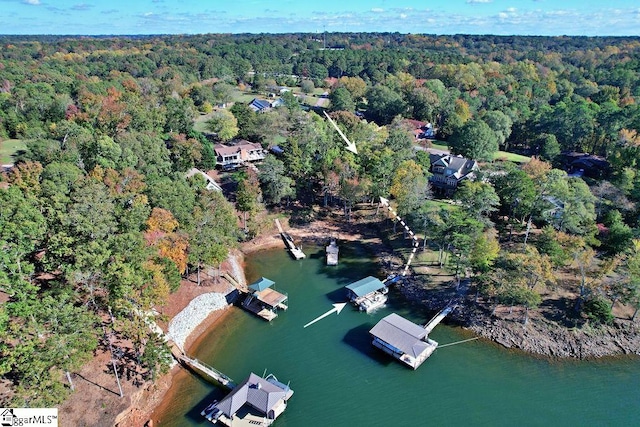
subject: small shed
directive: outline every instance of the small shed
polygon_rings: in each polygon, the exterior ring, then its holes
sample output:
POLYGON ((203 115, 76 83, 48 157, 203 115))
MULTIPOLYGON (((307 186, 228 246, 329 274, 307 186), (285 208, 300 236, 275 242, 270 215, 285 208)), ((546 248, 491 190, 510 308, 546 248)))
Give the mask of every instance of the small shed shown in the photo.
POLYGON ((373 337, 372 344, 386 353, 401 361, 414 369, 424 362, 434 351, 438 343, 428 338, 426 329, 394 313, 382 318, 369 332, 373 337))
POLYGON ((366 296, 375 292, 380 291, 386 290, 386 287, 384 283, 378 279, 371 276, 365 278, 357 281, 346 286, 345 287, 348 293, 348 298, 352 301, 362 297, 366 296))

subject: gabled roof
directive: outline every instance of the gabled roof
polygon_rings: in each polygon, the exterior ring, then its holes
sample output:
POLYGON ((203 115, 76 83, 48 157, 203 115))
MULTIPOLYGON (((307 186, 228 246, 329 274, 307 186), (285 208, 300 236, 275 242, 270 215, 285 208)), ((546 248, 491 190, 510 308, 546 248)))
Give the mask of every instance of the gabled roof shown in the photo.
POLYGON ((219 156, 226 156, 236 154, 238 154, 240 150, 237 147, 224 145, 222 144, 216 144, 215 143, 214 148, 215 153, 219 156))
POLYGON ((473 160, 467 159, 461 156, 456 156, 449 154, 430 154, 430 157, 432 168, 439 166, 445 167, 448 172, 446 170, 444 175, 449 176, 453 176, 458 179, 462 178, 477 168, 477 162, 473 160))
POLYGON ((426 330, 420 326, 394 313, 392 313, 379 321, 369 332, 374 336, 407 354, 413 357, 419 356, 429 345, 423 340, 427 334, 426 330))
POLYGON ((344 287, 352 292, 357 296, 360 297, 384 288, 385 286, 380 280, 371 276, 367 277, 344 287))
POLYGON ((270 102, 266 100, 262 100, 255 98, 249 103, 250 107, 257 111, 259 111, 267 109, 271 107, 271 103, 270 102))
POLYGON ((262 150, 262 146, 258 143, 251 142, 243 139, 240 140, 235 142, 233 146, 239 148, 237 149, 252 150, 262 150))
POLYGON ((230 418, 246 403, 250 405, 264 414, 267 414, 279 401, 287 399, 287 391, 267 380, 253 373, 248 377, 220 402, 216 405, 226 416, 230 418))
POLYGON ((240 140, 232 145, 216 144, 214 146, 214 150, 217 155, 221 156, 237 154, 243 150, 250 151, 258 150, 262 151, 262 147, 260 144, 247 141, 248 140, 240 140))
POLYGON ((275 284, 275 282, 263 277, 261 277, 261 278, 249 286, 250 289, 260 292, 270 287, 275 284))

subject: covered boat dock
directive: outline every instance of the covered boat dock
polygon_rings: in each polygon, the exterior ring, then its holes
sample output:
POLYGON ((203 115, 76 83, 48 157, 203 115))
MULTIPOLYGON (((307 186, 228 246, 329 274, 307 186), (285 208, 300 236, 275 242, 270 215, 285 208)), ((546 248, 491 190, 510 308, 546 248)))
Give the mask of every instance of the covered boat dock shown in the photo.
POLYGON ((372 344, 376 347, 414 369, 416 369, 430 356, 437 347, 439 343, 427 337, 427 331, 422 327, 394 313, 392 313, 382 319, 369 331, 373 338, 372 344))
POLYGON ((205 418, 213 423, 220 423, 230 427, 239 426, 270 426, 276 418, 284 412, 289 398, 294 394, 289 386, 279 382, 275 376, 269 375, 263 378, 251 372, 250 375, 229 394, 219 402, 214 402, 202 411, 205 418))
POLYGON ((386 303, 387 299, 388 288, 383 282, 376 278, 371 276, 365 278, 345 286, 350 301, 361 310, 368 312, 380 307, 386 303))
POLYGON ((270 288, 276 283, 266 278, 262 277, 260 279, 249 286, 249 293, 242 302, 242 307, 264 319, 270 321, 277 317, 277 310, 287 310, 288 296, 270 288))

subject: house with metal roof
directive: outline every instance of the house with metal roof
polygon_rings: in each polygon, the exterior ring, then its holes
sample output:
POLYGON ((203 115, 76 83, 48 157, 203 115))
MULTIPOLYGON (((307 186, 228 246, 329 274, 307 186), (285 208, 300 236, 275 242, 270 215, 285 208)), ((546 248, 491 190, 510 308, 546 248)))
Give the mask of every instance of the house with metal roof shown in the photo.
POLYGON ((380 307, 386 303, 387 299, 388 288, 383 282, 376 278, 371 276, 368 276, 349 285, 345 286, 349 300, 362 311, 370 312, 380 307))
POLYGON ((279 382, 275 376, 271 375, 263 378, 252 372, 243 382, 233 389, 231 393, 217 403, 208 407, 208 413, 204 415, 209 421, 222 423, 227 426, 254 425, 261 426, 270 426, 276 418, 284 412, 289 398, 294 394, 289 386, 279 382))
POLYGON ((414 369, 421 365, 433 352, 437 347, 439 343, 427 337, 427 331, 422 327, 394 313, 392 313, 382 319, 369 331, 373 338, 372 344, 376 347, 414 369))
POLYGON ((264 319, 270 321, 277 317, 277 309, 287 310, 287 304, 288 296, 275 290, 271 287, 276 283, 266 278, 262 277, 255 282, 248 286, 249 291, 242 303, 242 307, 264 319))
POLYGON ((443 153, 436 154, 430 153, 431 171, 432 175, 429 180, 434 190, 445 196, 452 196, 458 186, 464 179, 475 179, 475 172, 478 168, 478 163, 474 160, 467 159, 459 155, 454 155, 443 153))
POLYGON ((270 102, 266 100, 262 100, 257 98, 255 98, 249 103, 249 107, 255 112, 261 112, 269 110, 272 106, 270 102))

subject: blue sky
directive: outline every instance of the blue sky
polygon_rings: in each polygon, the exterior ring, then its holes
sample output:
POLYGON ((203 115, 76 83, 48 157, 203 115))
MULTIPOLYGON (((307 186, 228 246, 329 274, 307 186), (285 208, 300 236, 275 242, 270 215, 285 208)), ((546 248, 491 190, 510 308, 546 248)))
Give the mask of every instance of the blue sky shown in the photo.
POLYGON ((425 33, 429 34, 570 35, 605 36, 609 35, 640 36, 640 2, 636 0, 359 0, 179 0, 0 0, 0 34, 160 34, 320 32, 324 31, 425 33))

